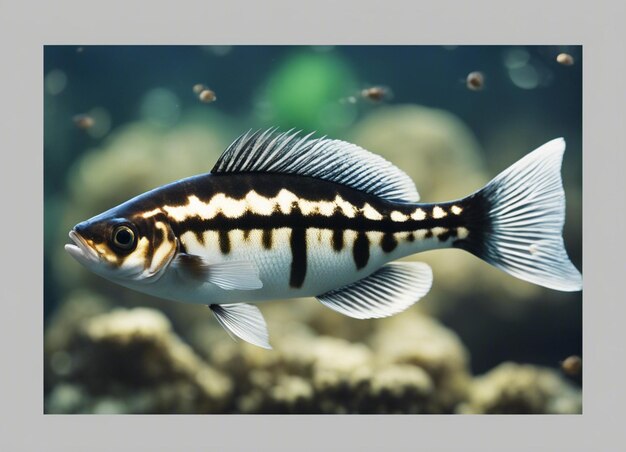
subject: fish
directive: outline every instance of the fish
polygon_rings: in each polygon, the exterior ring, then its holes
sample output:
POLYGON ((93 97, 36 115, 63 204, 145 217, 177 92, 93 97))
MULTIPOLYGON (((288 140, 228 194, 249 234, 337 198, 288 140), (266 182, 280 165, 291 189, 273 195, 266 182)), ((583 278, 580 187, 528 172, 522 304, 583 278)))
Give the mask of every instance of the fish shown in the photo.
POLYGON ((462 198, 446 202, 422 203, 411 177, 387 160, 352 143, 292 130, 281 132, 275 128, 243 133, 224 151, 210 171, 155 188, 74 226, 64 249, 88 270, 125 287, 167 300, 206 305, 231 337, 271 350, 267 325, 257 303, 267 300, 313 297, 330 309, 356 319, 383 318, 405 311, 429 292, 434 277, 427 263, 397 260, 432 249, 454 248, 468 252, 519 279, 559 291, 582 291, 582 275, 567 256, 562 235, 565 213, 565 197, 560 168, 566 145, 563 138, 555 138, 527 154, 480 189, 462 198))

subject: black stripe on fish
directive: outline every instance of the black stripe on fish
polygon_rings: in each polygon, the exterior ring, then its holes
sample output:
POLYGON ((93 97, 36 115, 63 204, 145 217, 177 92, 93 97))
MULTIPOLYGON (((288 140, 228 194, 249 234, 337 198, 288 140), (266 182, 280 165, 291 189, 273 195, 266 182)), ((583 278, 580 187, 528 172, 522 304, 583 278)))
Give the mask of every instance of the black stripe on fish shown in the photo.
POLYGON ((338 252, 342 250, 344 246, 344 231, 340 229, 333 229, 332 238, 332 246, 335 251, 338 252))
MULTIPOLYGON (((344 215, 341 209, 335 209, 333 215, 325 216, 316 211, 303 216, 296 207, 289 215, 276 210, 269 215, 260 215, 247 211, 237 218, 227 218, 220 212, 215 217, 204 220, 204 225, 197 230, 221 229, 223 224, 233 225, 229 220, 235 220, 239 229, 292 227, 301 223, 308 227, 390 232, 410 231, 435 227, 451 227, 464 226, 463 215, 452 215, 448 207, 456 203, 424 204, 405 204, 389 202, 369 194, 358 191, 336 183, 303 176, 267 174, 253 174, 203 175, 190 178, 159 188, 133 199, 132 206, 146 212, 166 206, 179 207, 188 205, 190 196, 194 196, 204 203, 209 203, 214 196, 221 194, 235 200, 242 200, 252 191, 266 198, 275 197, 284 189, 294 194, 297 198, 313 202, 333 202, 338 196, 358 209, 363 209, 367 203, 383 216, 381 220, 372 220, 365 217, 363 212, 359 211, 353 219, 344 215), (391 212, 396 211, 408 216, 415 212, 415 208, 422 208, 426 217, 422 220, 390 221, 391 212), (441 208, 447 214, 442 218, 433 218, 432 212, 435 207, 441 208)), ((197 223, 198 218, 186 218, 181 223, 197 223)), ((118 207, 122 216, 126 203, 118 207)), ((458 206, 463 208, 463 201, 457 201, 458 206)), ((176 221, 170 217, 170 221, 176 221)))
POLYGON ((398 243, 392 232, 391 234, 388 232, 383 235, 381 242, 381 244, 382 250, 386 253, 388 253, 392 251, 397 247, 398 243))
POLYGON ((262 234, 262 243, 264 248, 268 250, 272 248, 273 230, 274 229, 263 229, 262 234))
POLYGON ((359 231, 355 240, 353 248, 353 257, 358 271, 363 268, 367 265, 370 256, 369 245, 369 240, 367 236, 364 231, 359 231))
POLYGON ((307 254, 306 229, 302 228, 294 228, 291 232, 290 243, 292 254, 292 260, 289 285, 293 288, 301 288, 306 276, 307 268, 307 254))
MULTIPOLYGON (((229 218, 220 213, 209 219, 205 219, 195 216, 191 216, 180 221, 170 218, 170 224, 178 231, 184 232, 189 231, 222 230, 247 229, 263 229, 296 228, 294 227, 340 230, 340 231, 351 230, 369 232, 411 232, 421 229, 431 229, 436 227, 451 228, 466 226, 464 215, 450 216, 437 219, 428 216, 423 220, 410 220, 399 222, 393 221, 386 217, 381 220, 366 219, 361 213, 352 218, 346 217, 338 208, 330 217, 318 213, 303 215, 299 209, 294 209, 288 214, 274 212, 269 215, 261 215, 247 211, 237 218, 229 218)), ((405 214, 409 215, 416 209, 404 207, 405 214)), ((430 206, 422 204, 422 209, 427 211, 430 206)))
POLYGON ((145 258, 146 262, 149 266, 154 257, 154 254, 158 249, 165 239, 165 232, 160 228, 154 227, 153 240, 148 240, 148 247, 145 258))
MULTIPOLYGON (((158 247, 162 242, 164 238, 164 234, 162 230, 153 226, 153 222, 142 221, 140 222, 134 222, 140 237, 147 237, 149 238, 146 251, 144 256, 145 262, 149 264, 152 260, 155 252, 158 247)), ((126 258, 130 256, 130 254, 117 262, 118 266, 122 265, 126 258)))
POLYGON ((205 244, 204 237, 204 231, 199 230, 194 232, 197 240, 200 245, 204 245, 205 244))
POLYGON ((223 254, 229 254, 231 249, 231 246, 229 234, 229 230, 222 229, 218 229, 218 239, 220 250, 223 254))
POLYGON ((450 238, 451 233, 451 229, 445 229, 444 231, 438 234, 437 233, 437 237, 440 242, 444 242, 450 238))
MULTIPOLYGON (((484 193, 478 192, 468 197, 463 200, 463 211, 462 215, 464 224, 460 226, 467 228, 469 233, 467 239, 458 239, 453 241, 452 246, 463 249, 477 256, 482 256, 484 252, 487 241, 486 239, 493 229, 488 213, 492 209, 492 204, 489 199, 484 193)), ((461 205, 459 202, 455 204, 461 205)))
POLYGON ((148 212, 167 206, 182 206, 188 204, 190 196, 196 196, 201 202, 208 203, 216 194, 223 194, 228 197, 239 200, 244 198, 249 192, 254 191, 259 195, 267 198, 274 197, 283 189, 295 194, 298 198, 313 201, 334 201, 337 195, 341 196, 344 200, 355 206, 363 206, 366 202, 378 210, 381 205, 391 209, 395 206, 412 206, 412 204, 396 204, 334 182, 326 181, 306 176, 264 173, 247 174, 207 174, 190 177, 158 188, 134 198, 115 208, 123 217, 125 213, 132 215, 138 212, 148 212))

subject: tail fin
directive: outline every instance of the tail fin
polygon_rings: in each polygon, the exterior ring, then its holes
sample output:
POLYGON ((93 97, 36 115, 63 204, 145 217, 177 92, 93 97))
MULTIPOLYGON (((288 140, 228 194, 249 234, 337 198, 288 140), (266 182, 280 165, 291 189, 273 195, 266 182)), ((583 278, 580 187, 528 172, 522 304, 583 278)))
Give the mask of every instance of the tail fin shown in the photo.
POLYGON ((571 262, 565 250, 562 235, 565 212, 565 198, 560 173, 565 144, 564 138, 557 138, 541 146, 498 175, 482 189, 465 199, 472 213, 467 219, 470 233, 466 240, 457 242, 457 246, 467 250, 493 265, 518 278, 553 289, 564 291, 577 291, 582 289, 582 276, 571 262))

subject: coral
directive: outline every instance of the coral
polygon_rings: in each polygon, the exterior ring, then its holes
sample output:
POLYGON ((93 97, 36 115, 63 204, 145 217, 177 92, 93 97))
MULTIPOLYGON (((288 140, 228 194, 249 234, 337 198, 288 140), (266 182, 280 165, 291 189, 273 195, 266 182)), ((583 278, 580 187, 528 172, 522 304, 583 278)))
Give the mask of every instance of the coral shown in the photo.
MULTIPOLYGON (((45 390, 49 390, 54 385, 65 378, 72 372, 75 365, 70 347, 83 322, 110 309, 110 303, 103 297, 84 290, 76 290, 71 293, 60 307, 56 310, 47 323, 44 336, 44 368, 46 376, 44 380, 45 390)), ((61 400, 66 400, 67 391, 61 391, 61 400)))
POLYGON ((45 350, 48 354, 53 350, 57 351, 67 348, 72 338, 84 320, 88 319, 96 315, 107 312, 111 306, 110 302, 104 297, 85 290, 77 290, 70 293, 66 300, 54 313, 48 323, 45 333, 45 350))
MULTIPOLYGON (((316 413, 388 413, 453 412, 455 405, 465 398, 470 379, 467 352, 455 335, 432 320, 416 312, 403 314, 395 318, 381 320, 369 324, 374 332, 366 342, 353 342, 319 335, 306 328, 276 330, 270 339, 275 349, 270 353, 249 345, 220 340, 210 332, 203 336, 207 359, 236 383, 237 410, 249 413, 299 412, 316 413)), ((283 317, 277 310, 265 309, 270 326, 283 317)), ((199 347, 203 347, 197 336, 193 341, 199 347)), ((361 322, 351 318, 348 322, 361 322)))
POLYGON ((334 413, 391 413, 516 412, 547 413, 580 412, 580 390, 567 383, 552 370, 506 364, 473 381, 470 373, 468 352, 455 334, 433 319, 414 311, 379 321, 362 343, 317 334, 302 323, 278 329, 271 339, 274 349, 270 351, 232 340, 220 329, 206 326, 204 334, 191 333, 192 347, 175 335, 168 318, 152 308, 116 309, 102 314, 105 304, 78 292, 54 315, 46 337, 46 412, 53 413, 334 413))
POLYGON ((81 323, 80 328, 76 328, 68 349, 74 364, 70 372, 65 376, 65 380, 74 384, 59 384, 47 398, 47 411, 62 410, 85 412, 219 412, 225 410, 230 399, 232 388, 230 380, 201 360, 186 343, 182 342, 172 331, 168 319, 157 311, 143 308, 128 310, 118 308, 110 313, 95 316, 81 323), (87 395, 85 403, 77 403, 82 395, 87 395))
POLYGON ((459 407, 459 412, 472 413, 507 414, 512 413, 547 414, 576 414, 582 412, 582 398, 580 390, 570 384, 556 370, 529 365, 524 365, 508 362, 498 366, 483 376, 476 378, 472 384, 468 403, 459 407))
POLYGON ((434 389, 432 398, 429 402, 429 412, 451 412, 456 404, 465 398, 471 377, 469 373, 469 357, 468 352, 456 335, 431 318, 414 311, 398 316, 385 319, 371 339, 378 360, 384 363, 400 364, 416 366, 426 371, 432 381, 434 389))

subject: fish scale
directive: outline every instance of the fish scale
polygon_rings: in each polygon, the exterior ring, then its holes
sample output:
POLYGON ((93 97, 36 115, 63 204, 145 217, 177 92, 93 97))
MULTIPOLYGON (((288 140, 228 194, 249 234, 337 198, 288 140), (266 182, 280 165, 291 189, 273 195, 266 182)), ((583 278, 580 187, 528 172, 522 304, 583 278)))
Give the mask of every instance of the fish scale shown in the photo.
POLYGON ((562 236, 565 203, 560 171, 565 142, 561 139, 551 140, 506 169, 482 189, 461 199, 438 203, 419 203, 419 194, 408 176, 389 162, 353 144, 325 138, 302 137, 292 132, 278 134, 274 129, 243 135, 224 151, 210 173, 190 177, 149 191, 75 226, 69 235, 74 244, 65 245, 68 252, 92 271, 127 287, 165 299, 208 305, 220 324, 233 336, 270 349, 266 324, 258 308, 249 304, 271 299, 313 296, 330 309, 355 318, 380 318, 402 312, 428 293, 432 283, 432 269, 420 262, 393 262, 403 257, 431 249, 451 247, 464 250, 521 279, 557 290, 581 290, 582 278, 565 253, 562 236))

